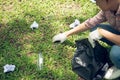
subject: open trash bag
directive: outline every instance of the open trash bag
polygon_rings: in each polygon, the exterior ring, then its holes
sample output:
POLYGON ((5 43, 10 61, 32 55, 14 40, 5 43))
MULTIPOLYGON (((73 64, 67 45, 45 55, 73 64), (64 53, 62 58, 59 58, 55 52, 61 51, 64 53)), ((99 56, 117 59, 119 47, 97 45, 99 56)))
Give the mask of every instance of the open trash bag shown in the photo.
POLYGON ((87 38, 86 39, 78 40, 76 42, 76 46, 77 48, 73 58, 71 62, 72 64, 72 68, 73 72, 75 72, 79 76, 84 79, 87 80, 102 80, 103 76, 104 78, 105 73, 112 64, 110 61, 109 57, 109 53, 107 52, 106 48, 105 48, 102 46, 96 41, 95 43, 95 47, 93 48, 87 38))

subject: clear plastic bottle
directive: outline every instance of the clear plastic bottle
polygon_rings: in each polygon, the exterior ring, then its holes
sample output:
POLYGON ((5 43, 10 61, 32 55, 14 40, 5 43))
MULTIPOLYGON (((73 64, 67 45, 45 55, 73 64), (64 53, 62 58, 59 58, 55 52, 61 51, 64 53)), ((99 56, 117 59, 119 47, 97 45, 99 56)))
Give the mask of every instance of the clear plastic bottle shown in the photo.
POLYGON ((41 70, 42 70, 43 64, 43 57, 41 51, 38 55, 38 69, 41 70))

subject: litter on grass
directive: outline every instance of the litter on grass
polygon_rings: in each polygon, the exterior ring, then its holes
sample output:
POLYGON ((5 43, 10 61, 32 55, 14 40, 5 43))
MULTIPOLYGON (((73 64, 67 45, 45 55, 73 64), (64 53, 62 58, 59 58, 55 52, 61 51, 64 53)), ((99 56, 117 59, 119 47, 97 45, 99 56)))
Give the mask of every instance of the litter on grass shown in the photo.
POLYGON ((9 64, 11 65, 7 64, 3 67, 4 69, 4 73, 12 71, 16 70, 15 69, 15 65, 9 64))
POLYGON ((93 3, 96 3, 96 1, 94 0, 89 0, 93 3))
POLYGON ((43 57, 41 51, 38 55, 38 69, 41 70, 42 70, 43 64, 43 57))
POLYGON ((35 20, 31 25, 30 27, 32 30, 38 28, 39 25, 35 20))
POLYGON ((81 22, 77 19, 75 19, 75 21, 68 26, 72 29, 79 25, 80 23, 81 22))

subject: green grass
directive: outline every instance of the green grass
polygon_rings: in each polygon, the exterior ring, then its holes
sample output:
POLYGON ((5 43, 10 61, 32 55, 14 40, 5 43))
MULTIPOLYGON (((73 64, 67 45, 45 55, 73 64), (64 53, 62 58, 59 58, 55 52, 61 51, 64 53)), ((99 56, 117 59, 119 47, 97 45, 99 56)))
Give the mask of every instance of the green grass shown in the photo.
POLYGON ((96 6, 95 4, 91 3, 87 0, 0 0, 0 80, 77 80, 77 75, 71 71, 71 60, 73 56, 75 49, 74 41, 78 39, 84 38, 88 36, 88 32, 79 33, 78 35, 74 35, 69 38, 65 43, 61 44, 56 44, 52 43, 52 37, 56 34, 60 32, 65 32, 63 31, 69 30, 69 24, 73 22, 75 19, 79 19, 82 22, 91 17, 95 15, 99 10, 96 6), (37 69, 37 64, 38 54, 41 50, 42 53, 44 58, 44 65, 42 70, 41 71, 37 69), (3 73, 3 66, 6 64, 12 64, 16 65, 15 71, 8 73, 3 73), (34 30, 30 30, 30 25, 34 22, 32 21, 36 21, 39 25, 39 28, 34 30))

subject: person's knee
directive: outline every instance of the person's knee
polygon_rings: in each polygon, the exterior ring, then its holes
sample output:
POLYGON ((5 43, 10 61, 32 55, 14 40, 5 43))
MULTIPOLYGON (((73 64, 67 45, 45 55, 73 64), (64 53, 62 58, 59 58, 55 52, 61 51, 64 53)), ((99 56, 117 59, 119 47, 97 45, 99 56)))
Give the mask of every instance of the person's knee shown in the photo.
POLYGON ((120 68, 120 46, 114 45, 111 49, 110 54, 110 58, 114 65, 115 65, 120 68))
POLYGON ((110 55, 114 56, 112 57, 118 57, 116 56, 120 55, 120 47, 116 45, 115 45, 111 48, 110 55))

